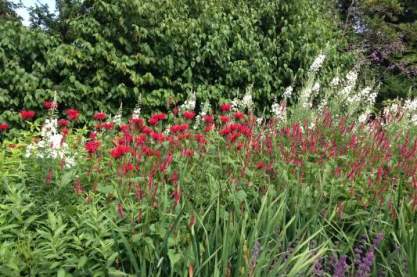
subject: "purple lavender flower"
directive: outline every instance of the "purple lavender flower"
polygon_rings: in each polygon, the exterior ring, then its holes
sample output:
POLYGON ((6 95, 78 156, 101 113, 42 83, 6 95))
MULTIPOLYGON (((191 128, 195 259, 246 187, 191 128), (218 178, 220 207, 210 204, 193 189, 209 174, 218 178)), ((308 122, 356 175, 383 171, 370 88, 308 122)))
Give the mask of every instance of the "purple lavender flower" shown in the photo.
POLYGON ((316 262, 315 261, 314 270, 314 276, 324 276, 323 264, 323 260, 322 258, 318 258, 316 262))
POLYGON ((374 249, 372 246, 367 252, 365 257, 364 257, 359 265, 357 275, 359 277, 365 277, 370 276, 371 271, 374 260, 374 249))
MULTIPOLYGON (((373 263, 374 265, 375 255, 375 251, 380 244, 383 239, 383 233, 379 233, 374 239, 372 244, 367 251, 365 256, 361 258, 359 263, 357 265, 357 276, 360 277, 365 277, 370 276, 370 275, 372 268, 373 263)), ((355 258, 359 258, 357 257, 355 256, 355 258)))
POLYGON ((341 256, 334 267, 334 270, 333 277, 344 277, 348 266, 346 260, 347 262, 347 257, 345 256, 341 256))

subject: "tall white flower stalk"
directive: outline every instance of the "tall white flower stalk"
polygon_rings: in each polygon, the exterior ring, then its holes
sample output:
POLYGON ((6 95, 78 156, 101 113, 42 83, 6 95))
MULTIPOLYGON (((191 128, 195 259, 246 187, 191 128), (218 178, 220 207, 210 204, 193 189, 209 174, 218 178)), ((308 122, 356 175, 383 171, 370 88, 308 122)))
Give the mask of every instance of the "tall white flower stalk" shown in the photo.
POLYGON ((123 106, 121 101, 120 106, 115 116, 113 117, 112 122, 116 125, 118 126, 119 125, 122 123, 122 118, 123 106))
POLYGON ((322 53, 320 53, 316 58, 312 64, 311 64, 310 68, 310 72, 315 73, 317 73, 319 71, 323 64, 327 56, 322 53))
POLYGON ((201 119, 210 112, 211 108, 211 106, 209 100, 206 100, 204 104, 202 106, 200 113, 196 116, 195 121, 193 128, 197 130, 201 123, 201 119))
POLYGON ((143 96, 139 95, 137 101, 137 103, 132 113, 132 118, 135 119, 140 118, 141 111, 142 97, 143 96))
POLYGON ((242 99, 241 104, 243 110, 245 110, 245 108, 248 112, 252 113, 254 109, 254 104, 252 96, 253 86, 254 85, 251 85, 247 87, 246 92, 242 99))
MULTIPOLYGON (((45 121, 41 128, 41 133, 40 131, 41 139, 37 143, 33 143, 27 146, 26 150, 25 157, 31 157, 35 156, 42 159, 47 158, 54 159, 58 158, 65 161, 65 167, 71 167, 75 165, 75 161, 69 150, 68 145, 64 141, 63 135, 59 133, 58 128, 58 122, 56 116, 56 111, 54 106, 49 112, 49 116, 45 121)), ((54 101, 56 104, 56 93, 54 96, 54 101)))
POLYGON ((275 100, 271 107, 272 114, 274 118, 278 121, 278 123, 286 121, 287 117, 286 103, 285 100, 280 102, 279 104, 276 98, 275 100))
POLYGON ((196 96, 195 92, 191 92, 188 97, 186 101, 179 107, 180 112, 189 111, 194 111, 196 106, 196 96))

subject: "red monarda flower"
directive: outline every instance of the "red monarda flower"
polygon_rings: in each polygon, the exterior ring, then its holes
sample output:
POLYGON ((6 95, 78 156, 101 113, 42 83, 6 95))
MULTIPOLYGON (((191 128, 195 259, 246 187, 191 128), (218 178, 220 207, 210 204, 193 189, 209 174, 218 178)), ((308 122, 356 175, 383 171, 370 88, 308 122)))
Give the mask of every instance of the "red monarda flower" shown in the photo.
POLYGON ((125 133, 129 131, 129 125, 127 124, 121 124, 119 127, 121 132, 124 132, 125 133))
POLYGON ((124 163, 122 166, 123 175, 124 173, 125 175, 129 172, 133 171, 135 169, 132 163, 124 163))
POLYGON ((95 113, 93 117, 95 119, 93 120, 101 121, 105 120, 107 117, 107 115, 103 112, 99 112, 95 113))
POLYGON ((49 100, 45 100, 43 104, 43 107, 48 110, 54 109, 58 108, 56 107, 58 106, 56 102, 49 100))
POLYGON ((117 159, 130 152, 131 150, 129 146, 123 145, 118 145, 112 149, 110 153, 113 158, 117 159))
POLYGON ((101 124, 101 127, 107 130, 112 130, 114 126, 114 123, 112 122, 105 122, 101 124))
POLYGON ((58 126, 61 127, 67 127, 69 125, 69 121, 65 119, 59 119, 58 122, 58 126))
POLYGON ((10 126, 6 123, 0 123, 0 132, 2 132, 6 131, 9 127, 10 126))
POLYGON ((162 133, 153 132, 150 134, 151 136, 155 141, 162 142, 165 140, 165 135, 162 133))
POLYGON ((229 117, 224 115, 220 115, 220 119, 222 123, 226 123, 229 122, 230 118, 229 117))
POLYGON ((195 138, 198 143, 201 144, 206 144, 207 141, 206 140, 204 135, 202 134, 195 134, 195 138))
POLYGON ((192 120, 194 117, 196 113, 193 111, 185 111, 183 114, 183 116, 187 119, 192 120))
POLYGON ((86 151, 90 154, 92 154, 96 153, 99 148, 101 144, 100 141, 94 140, 90 140, 92 141, 89 141, 85 143, 85 147, 86 151))
POLYGON ((214 122, 214 116, 212 115, 205 115, 202 117, 203 121, 207 124, 210 124, 214 122))
POLYGON ((140 129, 141 128, 143 127, 144 123, 144 119, 142 118, 131 118, 130 120, 129 118, 129 123, 134 126, 140 129))
POLYGON ((80 114, 81 113, 77 110, 72 108, 68 109, 65 112, 69 120, 73 121, 77 120, 80 114))
POLYGON ((21 119, 25 120, 29 120, 33 119, 36 113, 34 111, 28 110, 22 110, 20 113, 20 115, 21 119))
POLYGON ((159 123, 159 121, 164 120, 167 118, 167 115, 163 113, 161 113, 157 114, 152 115, 152 117, 148 120, 149 124, 153 126, 159 123))
POLYGON ((237 120, 242 120, 244 117, 244 113, 243 113, 239 111, 234 114, 234 118, 237 120))
POLYGON ((188 124, 180 124, 178 125, 174 125, 170 127, 170 132, 174 134, 177 133, 183 132, 187 130, 188 130, 189 126, 188 124))
POLYGON ((146 134, 141 134, 136 137, 135 138, 135 144, 136 146, 143 145, 146 141, 147 139, 146 134))
POLYGON ((231 104, 227 103, 225 103, 220 106, 220 110, 223 112, 229 112, 231 109, 231 104))

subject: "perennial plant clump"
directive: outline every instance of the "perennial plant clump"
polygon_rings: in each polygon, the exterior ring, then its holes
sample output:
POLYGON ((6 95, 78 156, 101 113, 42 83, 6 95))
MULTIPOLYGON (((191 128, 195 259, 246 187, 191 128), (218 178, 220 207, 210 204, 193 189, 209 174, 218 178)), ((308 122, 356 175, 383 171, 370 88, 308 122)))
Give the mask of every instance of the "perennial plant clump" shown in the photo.
MULTIPOLYGON (((251 108, 249 93, 236 107, 230 102, 221 102, 215 110, 206 104, 197 115, 194 95, 178 110, 141 114, 139 104, 129 118, 122 118, 120 110, 114 118, 102 112, 92 112, 91 123, 83 128, 75 128, 72 121, 84 115, 74 108, 65 111, 66 118, 55 118, 55 104, 45 106, 51 112, 41 127, 30 121, 31 133, 21 130, 22 137, 10 141, 8 124, 0 125, 2 143, 0 165, 2 180, 0 214, 0 272, 9 275, 50 275, 56 273, 79 275, 108 275, 213 276, 293 276, 297 275, 370 276, 374 274, 413 275, 416 221, 414 215, 417 208, 417 135, 412 124, 411 102, 393 104, 380 115, 372 114, 373 101, 363 102, 364 96, 372 94, 372 89, 353 86, 353 72, 346 77, 345 87, 335 86, 314 89, 316 81, 312 76, 302 90, 298 102, 291 98, 292 89, 288 88, 283 98, 272 103, 271 115, 256 116, 251 108), (348 106, 345 102, 347 89, 351 99, 348 106), (40 252, 48 256, 47 260, 41 259, 40 252), (360 119, 364 113, 369 120, 360 119)), ((311 73, 317 72, 319 60, 311 73)))

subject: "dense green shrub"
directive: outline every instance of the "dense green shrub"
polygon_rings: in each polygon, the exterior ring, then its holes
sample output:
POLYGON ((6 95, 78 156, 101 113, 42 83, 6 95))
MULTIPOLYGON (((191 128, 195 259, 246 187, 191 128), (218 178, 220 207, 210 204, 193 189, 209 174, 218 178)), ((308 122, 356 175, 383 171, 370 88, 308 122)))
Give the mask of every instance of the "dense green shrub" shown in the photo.
MULTIPOLYGON (((309 64, 322 49, 326 51, 330 61, 326 64, 327 72, 335 69, 337 64, 345 65, 352 57, 348 54, 340 54, 339 50, 345 46, 335 23, 338 19, 331 11, 330 0, 272 1, 259 0, 253 1, 240 0, 230 1, 193 1, 177 0, 157 1, 97 0, 73 4, 71 12, 59 21, 59 28, 54 29, 56 25, 46 26, 39 30, 31 30, 13 23, 7 23, 0 26, 0 56, 2 61, 0 65, 2 94, 0 109, 15 111, 25 107, 40 107, 43 99, 50 98, 53 90, 57 90, 61 101, 66 107, 75 106, 87 114, 93 106, 106 111, 114 111, 122 101, 126 107, 133 107, 139 94, 143 95, 144 109, 162 109, 168 99, 183 100, 191 90, 196 91, 199 100, 211 99, 216 102, 223 98, 232 98, 243 93, 249 85, 253 85, 254 97, 260 111, 275 96, 279 96, 286 85, 295 84, 305 76, 309 64)), ((9 112, 2 112, 1 116, 10 117, 9 112)))

